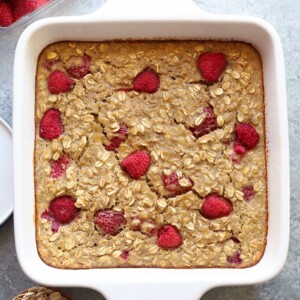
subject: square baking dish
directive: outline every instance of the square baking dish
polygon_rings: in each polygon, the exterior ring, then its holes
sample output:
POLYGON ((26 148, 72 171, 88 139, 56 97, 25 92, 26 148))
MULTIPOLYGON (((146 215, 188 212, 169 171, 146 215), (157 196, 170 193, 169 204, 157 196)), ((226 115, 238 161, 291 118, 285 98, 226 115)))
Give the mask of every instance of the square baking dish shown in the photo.
POLYGON ((288 251, 289 231, 289 163, 287 113, 283 54, 280 39, 273 27, 258 18, 239 16, 222 16, 209 14, 202 11, 191 1, 176 0, 161 1, 155 0, 150 3, 136 0, 108 0, 98 12, 87 16, 51 18, 38 21, 27 28, 19 39, 15 57, 13 119, 15 211, 15 237, 18 259, 25 273, 33 280, 47 286, 70 286, 91 288, 99 291, 108 299, 197 299, 212 287, 227 285, 256 284, 270 279, 279 273, 284 265, 288 251), (268 156, 268 182, 269 216, 267 244, 264 256, 259 263, 252 267, 244 269, 165 269, 145 268, 70 270, 56 269, 45 264, 38 255, 35 238, 34 171, 33 161, 35 128, 34 112, 35 102, 35 80, 37 60, 40 53, 45 46, 58 41, 97 41, 123 39, 171 39, 231 40, 242 41, 252 44, 260 54, 263 66, 266 113, 266 132, 268 156))

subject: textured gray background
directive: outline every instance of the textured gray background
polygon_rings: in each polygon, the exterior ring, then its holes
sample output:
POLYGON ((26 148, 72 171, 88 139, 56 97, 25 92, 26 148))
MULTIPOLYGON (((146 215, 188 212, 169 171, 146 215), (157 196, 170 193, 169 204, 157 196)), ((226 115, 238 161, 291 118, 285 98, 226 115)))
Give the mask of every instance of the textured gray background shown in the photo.
MULTIPOLYGON (((260 300, 282 300, 286 299, 293 300, 300 299, 300 273, 299 246, 300 242, 299 233, 300 192, 299 194, 300 149, 299 118, 298 114, 300 106, 300 52, 298 48, 300 44, 300 0, 267 0, 263 1, 257 0, 246 0, 242 1, 232 0, 194 0, 199 6, 209 12, 224 14, 240 14, 256 16, 264 19, 271 23, 279 33, 283 44, 285 56, 287 89, 289 120, 289 128, 291 163, 291 226, 290 247, 288 259, 284 269, 276 278, 264 284, 256 286, 216 288, 208 292, 203 296, 202 300, 260 300)), ((15 252, 14 241, 13 216, 8 221, 0 227, 0 300, 10 300, 19 292, 36 284, 30 281, 23 273, 18 264, 15 252)), ((7 36, 0 32, 0 116, 11 125, 12 73, 13 54, 17 37, 26 25, 24 25, 7 36)), ((105 0, 65 0, 63 6, 50 13, 45 13, 39 16, 54 15, 72 15, 88 13, 101 6, 105 0)), ((73 300, 104 300, 97 292, 84 289, 75 289, 63 289, 73 300)))

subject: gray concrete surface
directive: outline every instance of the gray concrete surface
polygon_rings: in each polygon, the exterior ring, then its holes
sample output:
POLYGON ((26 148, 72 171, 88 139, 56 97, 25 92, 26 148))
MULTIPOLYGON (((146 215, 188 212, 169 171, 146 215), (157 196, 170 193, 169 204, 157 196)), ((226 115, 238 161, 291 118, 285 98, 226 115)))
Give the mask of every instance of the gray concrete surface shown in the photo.
MULTIPOLYGON (((271 23, 279 33, 283 44, 285 57, 288 103, 291 164, 291 225, 290 248, 287 262, 281 273, 274 279, 266 283, 255 286, 221 287, 211 290, 203 296, 202 300, 282 300, 295 300, 300 299, 300 269, 299 251, 300 238, 299 234, 300 196, 299 184, 300 174, 300 122, 298 114, 300 110, 300 53, 299 49, 300 43, 300 0, 289 0, 285 1, 277 0, 246 0, 242 1, 230 0, 195 0, 198 5, 209 12, 224 14, 240 14, 256 16, 264 19, 271 23)), ((36 284, 27 278, 20 268, 16 256, 14 242, 13 215, 7 222, 0 227, 0 300, 10 300, 19 292, 36 284)), ((0 116, 11 124, 12 76, 12 69, 13 53, 16 39, 23 28, 21 28, 9 37, 0 36, 0 116)), ((87 13, 101 6, 106 1, 96 0, 65 0, 65 6, 56 11, 55 15, 62 15, 67 14, 71 15, 87 13)), ((66 288, 62 290, 75 300, 99 300, 103 299, 98 293, 85 289, 66 288)))

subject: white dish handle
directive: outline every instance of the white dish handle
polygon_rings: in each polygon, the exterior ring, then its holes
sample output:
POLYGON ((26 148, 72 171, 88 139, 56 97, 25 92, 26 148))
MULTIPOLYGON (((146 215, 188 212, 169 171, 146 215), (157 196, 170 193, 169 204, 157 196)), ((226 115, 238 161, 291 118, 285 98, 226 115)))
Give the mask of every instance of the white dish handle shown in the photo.
POLYGON ((157 284, 154 285, 148 282, 149 283, 114 284, 98 287, 95 285, 90 287, 99 292, 104 296, 106 300, 121 300, 119 299, 128 300, 181 300, 199 300, 207 291, 216 286, 216 284, 203 282, 195 284, 196 283, 189 283, 185 281, 177 284, 173 282, 157 284))
POLYGON ((89 16, 99 16, 103 19, 132 20, 147 20, 148 18, 162 20, 177 19, 183 19, 185 20, 189 18, 202 16, 203 17, 210 15, 197 6, 192 0, 153 0, 149 1, 141 0, 107 0, 99 10, 89 16))

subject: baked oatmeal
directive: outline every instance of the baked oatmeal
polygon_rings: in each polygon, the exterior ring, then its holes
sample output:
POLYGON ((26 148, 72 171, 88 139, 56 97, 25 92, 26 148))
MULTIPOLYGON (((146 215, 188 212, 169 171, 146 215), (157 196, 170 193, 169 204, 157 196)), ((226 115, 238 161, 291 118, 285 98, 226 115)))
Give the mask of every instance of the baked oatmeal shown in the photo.
POLYGON ((259 55, 251 45, 241 42, 190 41, 124 41, 102 42, 61 42, 50 45, 43 50, 38 60, 36 81, 35 183, 36 217, 36 237, 39 256, 48 265, 59 268, 147 267, 172 268, 227 267, 242 268, 254 265, 262 258, 266 244, 268 210, 264 102, 262 67, 259 55))

